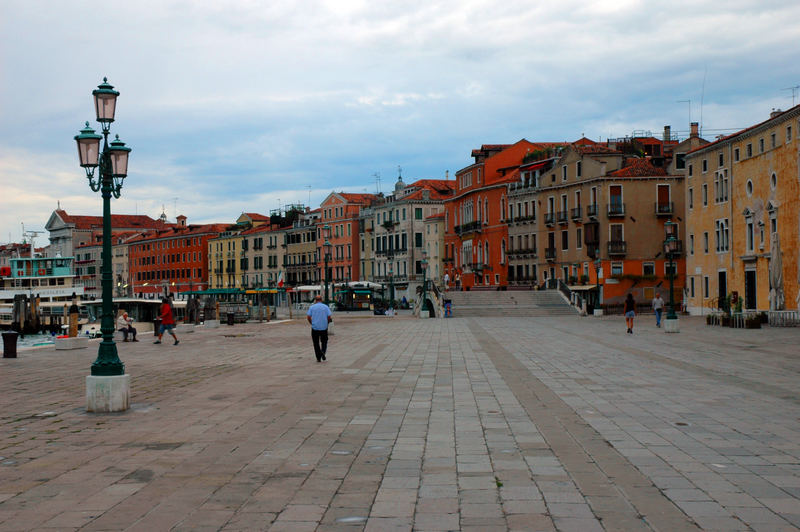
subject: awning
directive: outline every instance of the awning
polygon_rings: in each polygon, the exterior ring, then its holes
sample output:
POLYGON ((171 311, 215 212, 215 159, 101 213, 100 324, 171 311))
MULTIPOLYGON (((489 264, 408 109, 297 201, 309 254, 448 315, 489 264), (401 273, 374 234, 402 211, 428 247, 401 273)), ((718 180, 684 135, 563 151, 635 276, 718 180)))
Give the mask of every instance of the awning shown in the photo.
POLYGON ((571 286, 568 286, 569 290, 572 291, 584 291, 593 290, 598 286, 596 285, 575 285, 571 286))
POLYGON ((258 294, 269 293, 271 294, 278 293, 283 290, 280 290, 276 288, 261 288, 259 289, 250 289, 245 291, 246 294, 258 294))

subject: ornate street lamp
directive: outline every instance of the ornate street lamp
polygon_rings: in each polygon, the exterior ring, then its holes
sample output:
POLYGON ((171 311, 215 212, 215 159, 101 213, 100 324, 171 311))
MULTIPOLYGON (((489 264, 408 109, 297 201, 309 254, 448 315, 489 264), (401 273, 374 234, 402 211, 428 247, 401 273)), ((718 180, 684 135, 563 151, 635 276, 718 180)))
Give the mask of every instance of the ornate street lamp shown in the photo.
POLYGON ((110 198, 119 198, 124 179, 127 175, 128 158, 131 150, 117 137, 109 143, 110 126, 114 119, 117 98, 119 94, 105 79, 92 93, 94 97, 97 121, 101 124, 102 138, 86 123, 84 129, 74 138, 77 143, 80 166, 84 168, 90 189, 95 192, 100 191, 103 199, 103 238, 101 279, 102 295, 101 334, 103 339, 99 346, 98 355, 91 368, 91 376, 87 378, 87 406, 90 411, 112 411, 127 410, 129 401, 129 375, 125 374, 124 365, 119 359, 113 336, 115 329, 115 322, 113 305, 112 244, 110 198), (103 149, 100 153, 100 138, 104 139, 103 149))
POLYGON ((323 227, 323 233, 324 241, 323 248, 324 257, 325 291, 325 305, 329 304, 329 280, 330 275, 328 267, 328 263, 330 258, 330 250, 332 246, 329 240, 331 229, 330 225, 326 224, 323 227))
POLYGON ((669 260, 668 266, 669 286, 670 293, 669 302, 669 310, 666 317, 665 328, 665 332, 677 332, 677 315, 675 311, 674 297, 675 257, 680 254, 680 243, 676 236, 677 230, 677 225, 668 219, 665 223, 665 240, 663 244, 666 258, 669 260))

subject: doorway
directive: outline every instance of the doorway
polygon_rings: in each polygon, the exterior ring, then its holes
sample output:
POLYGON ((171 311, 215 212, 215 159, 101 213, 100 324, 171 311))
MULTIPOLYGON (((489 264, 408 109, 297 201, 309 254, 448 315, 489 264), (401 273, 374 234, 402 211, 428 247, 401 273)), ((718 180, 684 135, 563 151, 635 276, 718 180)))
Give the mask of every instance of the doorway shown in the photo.
POLYGON ((725 310, 727 309, 726 300, 728 291, 727 290, 727 273, 724 271, 718 271, 718 294, 719 308, 725 310))
POLYGON ((757 281, 756 270, 745 270, 745 309, 752 310, 757 309, 757 290, 756 292, 757 281))

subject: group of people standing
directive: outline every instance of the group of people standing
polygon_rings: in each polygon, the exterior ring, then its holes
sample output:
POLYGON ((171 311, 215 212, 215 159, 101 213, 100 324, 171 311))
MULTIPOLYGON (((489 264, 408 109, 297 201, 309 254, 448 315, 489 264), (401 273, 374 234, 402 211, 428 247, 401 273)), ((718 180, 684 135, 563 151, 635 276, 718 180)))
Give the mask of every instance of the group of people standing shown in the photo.
MULTIPOLYGON (((627 333, 633 334, 634 321, 636 310, 636 303, 631 293, 628 293, 624 305, 624 313, 627 329, 627 333)), ((656 317, 656 326, 660 328, 663 310, 664 308, 664 301, 661 297, 660 293, 657 291, 651 303, 653 309, 656 317)))
MULTIPOLYGON (((457 270, 453 280, 454 282, 455 290, 460 291, 461 289, 461 278, 460 274, 457 270)), ((449 284, 451 279, 448 273, 446 272, 443 277, 443 285, 445 291, 449 289, 449 284)))

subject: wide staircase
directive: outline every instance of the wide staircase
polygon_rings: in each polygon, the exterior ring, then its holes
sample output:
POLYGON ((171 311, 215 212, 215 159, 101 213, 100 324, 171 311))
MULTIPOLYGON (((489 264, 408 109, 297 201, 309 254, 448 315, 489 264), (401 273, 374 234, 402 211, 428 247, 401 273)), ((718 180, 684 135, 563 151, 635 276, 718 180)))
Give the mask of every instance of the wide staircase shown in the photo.
POLYGON ((452 309, 453 317, 498 317, 502 316, 521 317, 537 317, 565 315, 577 316, 579 312, 565 300, 561 293, 556 290, 524 291, 495 291, 473 290, 471 291, 449 291, 443 294, 443 298, 452 300, 452 309))

